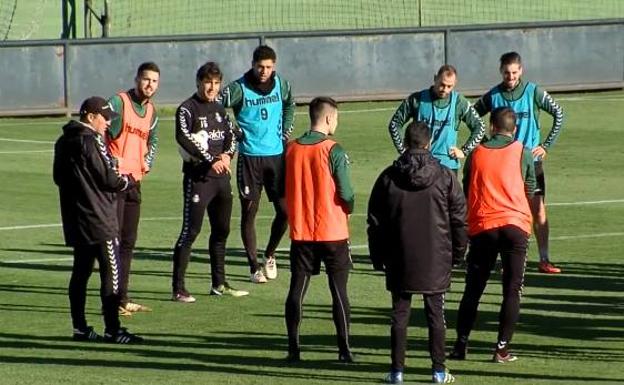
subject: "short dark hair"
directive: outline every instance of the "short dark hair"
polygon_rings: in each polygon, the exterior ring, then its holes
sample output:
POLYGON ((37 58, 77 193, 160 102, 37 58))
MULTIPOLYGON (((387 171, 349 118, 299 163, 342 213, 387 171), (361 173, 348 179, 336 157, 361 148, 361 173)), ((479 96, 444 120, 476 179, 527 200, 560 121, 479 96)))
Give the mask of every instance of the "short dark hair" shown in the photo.
POLYGON ((158 65, 153 62, 144 62, 138 67, 136 77, 140 77, 144 71, 152 71, 157 73, 160 74, 160 70, 158 66, 158 65))
POLYGON ((508 52, 503 54, 500 58, 500 68, 507 65, 513 64, 517 64, 522 65, 522 60, 520 54, 514 51, 510 52, 508 52))
POLYGON ((276 52, 270 47, 267 45, 260 45, 254 50, 253 55, 253 62, 256 63, 263 60, 271 60, 275 62, 277 58, 276 52))
POLYGON ((491 111, 490 119, 490 123, 493 127, 494 132, 497 132, 511 134, 513 133, 516 126, 516 115, 513 110, 509 107, 498 107, 491 111))
POLYGON ((455 67, 453 65, 447 64, 443 64, 439 69, 436 75, 436 77, 446 76, 453 75, 457 76, 457 71, 455 67))
POLYGON ((196 75, 196 81, 200 82, 204 80, 216 78, 222 81, 223 75, 217 63, 213 62, 207 62, 198 68, 196 75))
POLYGON ((326 108, 329 107, 334 109, 338 109, 338 105, 336 101, 329 97, 316 97, 310 102, 309 107, 309 114, 312 125, 316 123, 324 116, 326 108))
POLYGON ((425 122, 421 121, 413 121, 405 128, 404 145, 409 149, 414 149, 419 148, 423 149, 427 147, 430 143, 431 137, 431 132, 429 126, 425 122))

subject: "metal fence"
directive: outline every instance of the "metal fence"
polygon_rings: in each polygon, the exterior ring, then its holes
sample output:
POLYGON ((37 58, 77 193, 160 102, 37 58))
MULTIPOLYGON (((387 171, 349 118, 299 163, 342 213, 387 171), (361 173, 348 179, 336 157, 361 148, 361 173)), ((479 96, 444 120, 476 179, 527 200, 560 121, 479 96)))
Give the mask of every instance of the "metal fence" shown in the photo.
POLYGON ((155 101, 160 105, 176 105, 195 91, 194 77, 197 67, 208 60, 219 61, 227 81, 234 80, 249 68, 253 49, 261 42, 274 46, 278 55, 277 71, 291 81, 297 101, 304 102, 317 95, 328 95, 341 100, 385 100, 402 98, 415 90, 429 85, 437 68, 444 63, 456 65, 459 75, 458 90, 470 95, 480 94, 499 81, 498 60, 502 53, 513 50, 522 54, 526 76, 552 91, 624 88, 624 19, 608 21, 536 24, 492 25, 474 27, 378 30, 302 33, 246 34, 174 37, 169 36, 137 39, 123 38, 88 40, 59 40, 0 43, 0 107, 0 115, 68 113, 75 111, 83 99, 92 95, 109 96, 120 90, 132 87, 136 68, 143 61, 155 61, 161 68, 161 85, 155 101))

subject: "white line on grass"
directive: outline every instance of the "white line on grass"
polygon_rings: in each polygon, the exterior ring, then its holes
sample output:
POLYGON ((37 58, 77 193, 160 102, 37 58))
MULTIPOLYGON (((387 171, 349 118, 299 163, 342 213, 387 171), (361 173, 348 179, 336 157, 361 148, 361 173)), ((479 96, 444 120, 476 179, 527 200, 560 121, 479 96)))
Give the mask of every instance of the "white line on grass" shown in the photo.
POLYGON ((624 232, 614 232, 612 233, 599 233, 595 234, 575 235, 571 235, 557 236, 551 237, 548 239, 553 240, 564 240, 587 239, 594 238, 615 237, 624 236, 624 232))
POLYGON ((53 144, 56 142, 51 141, 31 140, 20 139, 10 138, 0 138, 0 141, 12 142, 27 143, 46 144, 53 144))
MULTIPOLYGON (((571 206, 594 205, 601 204, 624 203, 624 199, 620 199, 616 200, 606 200, 590 201, 568 202, 564 202, 548 203, 547 206, 571 206)), ((60 227, 61 223, 56 223, 54 224, 44 224, 22 225, 0 227, 0 231, 22 230, 42 228, 60 227)), ((173 217, 155 217, 141 218, 140 221, 166 221, 181 220, 181 216, 175 216, 173 217)), ((266 215, 260 215, 255 218, 262 219, 272 219, 274 216, 266 215)), ((354 213, 350 215, 356 217, 365 217, 367 213, 354 213)), ((240 217, 236 216, 232 216, 232 219, 236 220, 240 220, 240 217)))
POLYGON ((623 203, 624 199, 619 199, 617 200, 608 200, 590 201, 568 202, 566 202, 546 203, 546 206, 567 206, 588 205, 606 204, 611 203, 623 203))
MULTIPOLYGON (((592 234, 570 235, 552 237, 549 239, 555 241, 564 240, 568 240, 587 239, 596 238, 617 237, 624 236, 624 232, 617 232, 613 233, 602 233, 592 234)), ((61 262, 72 261, 74 257, 64 257, 62 258, 51 258, 29 259, 18 260, 0 261, 1 263, 10 264, 52 262, 61 262)), ((349 249, 356 250, 367 250, 369 245, 363 244, 359 245, 351 245, 349 249)), ((281 247, 276 250, 280 252, 289 252, 289 247, 281 247)), ((156 252, 147 252, 147 254, 160 255, 165 255, 168 253, 156 252)), ((231 246, 228 247, 242 247, 242 245, 237 245, 231 246)))
MULTIPOLYGON (((593 97, 557 97, 556 100, 561 101, 572 101, 589 102, 593 101, 604 102, 624 102, 624 98, 618 97, 598 97, 600 96, 593 97)), ((68 120, 50 121, 45 121, 41 122, 33 121, 5 122, 0 119, 0 127, 22 126, 37 125, 58 125, 66 123, 68 120)), ((398 106, 396 107, 376 108, 349 110, 340 110, 340 114, 361 113, 378 112, 395 111, 398 106)), ((173 121, 174 117, 161 117, 160 120, 167 121, 173 121)), ((305 111, 297 111, 295 115, 306 115, 309 113, 305 111)), ((383 103, 385 101, 379 101, 379 103, 383 103)))
POLYGON ((51 153, 55 151, 53 150, 26 150, 22 151, 0 151, 0 154, 19 154, 38 153, 51 153))

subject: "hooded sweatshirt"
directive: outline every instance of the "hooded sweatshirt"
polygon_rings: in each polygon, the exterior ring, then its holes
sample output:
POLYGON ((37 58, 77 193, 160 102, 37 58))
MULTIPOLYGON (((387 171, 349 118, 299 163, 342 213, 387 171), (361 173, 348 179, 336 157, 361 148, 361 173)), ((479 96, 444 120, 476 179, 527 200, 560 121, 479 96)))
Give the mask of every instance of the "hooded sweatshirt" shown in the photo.
POLYGON ((368 233, 370 257, 375 269, 386 271, 386 288, 392 292, 402 292, 432 294, 445 292, 450 287, 452 263, 463 259, 467 243, 466 214, 466 202, 455 174, 434 158, 428 150, 416 149, 405 152, 389 167, 382 172, 373 187, 368 206, 368 233))

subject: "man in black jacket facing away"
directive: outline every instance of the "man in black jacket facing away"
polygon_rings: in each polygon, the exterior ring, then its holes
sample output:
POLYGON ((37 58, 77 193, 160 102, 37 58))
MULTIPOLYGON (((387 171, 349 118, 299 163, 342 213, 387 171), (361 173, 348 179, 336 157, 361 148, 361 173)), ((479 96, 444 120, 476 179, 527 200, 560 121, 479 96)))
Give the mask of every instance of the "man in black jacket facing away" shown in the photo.
POLYGON ((445 367, 445 340, 444 295, 450 286, 452 264, 463 258, 467 242, 465 199, 457 179, 451 170, 441 165, 430 153, 430 130, 424 122, 413 122, 406 128, 405 139, 406 151, 379 176, 372 190, 368 210, 368 232, 370 257, 375 269, 386 273, 386 288, 392 295, 391 339, 392 353, 392 364, 390 373, 386 376, 385 382, 395 384, 402 383, 412 294, 419 293, 423 295, 424 307, 429 330, 429 349, 432 361, 432 379, 434 383, 454 383, 454 378, 445 367))
POLYGON ((74 262, 68 290, 73 327, 73 339, 79 341, 96 341, 102 339, 87 323, 85 316, 85 309, 88 280, 92 272, 95 258, 98 262, 101 281, 100 293, 105 326, 104 341, 123 344, 141 342, 142 338, 130 333, 120 326, 118 311, 120 301, 119 288, 118 222, 116 212, 116 192, 123 191, 133 186, 134 180, 129 176, 119 174, 106 146, 104 134, 112 118, 117 117, 105 100, 99 97, 91 97, 83 102, 80 111, 80 121, 72 120, 63 127, 63 133, 56 142, 55 147, 53 170, 53 179, 59 190, 61 214, 66 245, 73 247, 74 262))

